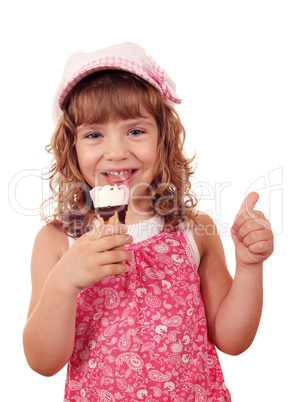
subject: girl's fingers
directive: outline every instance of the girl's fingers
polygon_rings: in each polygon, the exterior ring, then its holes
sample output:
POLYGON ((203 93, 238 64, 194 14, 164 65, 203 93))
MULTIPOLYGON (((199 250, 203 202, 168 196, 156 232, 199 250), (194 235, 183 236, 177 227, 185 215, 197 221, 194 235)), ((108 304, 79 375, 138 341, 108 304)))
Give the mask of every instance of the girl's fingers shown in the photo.
POLYGON ((98 255, 98 265, 102 266, 116 264, 120 263, 124 261, 129 261, 132 259, 132 255, 130 251, 123 250, 109 250, 98 255))
POLYGON ((269 240, 269 237, 265 230, 261 229, 253 231, 252 231, 246 235, 241 239, 237 236, 243 244, 247 247, 248 247, 257 243, 260 242, 269 240))
POLYGON ((243 223, 242 224, 236 232, 236 237, 237 235, 238 239, 242 241, 247 236, 254 232, 260 231, 264 231, 264 229, 258 219, 251 219, 249 220, 248 220, 243 223))
POLYGON ((120 275, 120 274, 128 272, 129 268, 130 267, 126 264, 110 264, 108 265, 103 267, 104 271, 106 271, 106 276, 113 276, 119 277, 120 275))
POLYGON ((248 222, 250 222, 247 224, 251 224, 254 220, 260 227, 261 228, 265 228, 266 226, 266 222, 268 222, 264 215, 261 211, 251 210, 253 211, 245 211, 241 213, 241 214, 237 216, 233 224, 232 228, 235 233, 239 233, 238 232, 242 226, 248 222))
POLYGON ((122 234, 124 235, 113 235, 101 238, 96 240, 94 245, 94 249, 98 252, 102 252, 113 249, 120 246, 124 246, 126 244, 130 244, 134 241, 133 240, 132 236, 125 234, 127 235, 122 234))
POLYGON ((240 208, 237 214, 235 219, 243 212, 247 211, 248 212, 249 212, 254 209, 255 206, 259 199, 259 194, 255 192, 252 192, 247 195, 240 208))
POLYGON ((272 254, 273 250, 273 244, 272 240, 268 240, 264 241, 260 241, 250 245, 248 248, 248 249, 250 253, 259 255, 264 257, 265 260, 267 258, 272 254))
POLYGON ((253 210, 260 196, 254 192, 248 195, 244 201, 235 218, 231 231, 232 236, 236 249, 236 255, 237 261, 243 262, 245 264, 255 264, 262 262, 272 254, 273 250, 273 236, 270 223, 265 217, 262 211, 253 210))
POLYGON ((127 231, 127 226, 125 225, 120 224, 116 225, 111 225, 107 224, 109 225, 103 225, 95 228, 89 232, 85 234, 89 239, 93 241, 96 240, 106 237, 114 235, 121 235, 126 233, 127 231))

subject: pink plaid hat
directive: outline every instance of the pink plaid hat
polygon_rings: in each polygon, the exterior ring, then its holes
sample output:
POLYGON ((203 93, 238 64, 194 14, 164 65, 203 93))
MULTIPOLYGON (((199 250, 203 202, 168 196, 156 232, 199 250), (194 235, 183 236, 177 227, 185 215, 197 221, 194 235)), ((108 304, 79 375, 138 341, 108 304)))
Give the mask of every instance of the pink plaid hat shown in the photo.
POLYGON ((120 43, 98 51, 89 53, 77 52, 70 56, 65 66, 62 78, 57 90, 53 104, 53 117, 55 121, 59 118, 63 109, 65 100, 72 89, 77 83, 87 76, 98 71, 112 69, 128 71, 142 78, 158 89, 165 100, 170 103, 181 103, 181 100, 175 92, 176 88, 175 84, 172 80, 158 64, 150 57, 146 53, 142 47, 133 43, 120 43))

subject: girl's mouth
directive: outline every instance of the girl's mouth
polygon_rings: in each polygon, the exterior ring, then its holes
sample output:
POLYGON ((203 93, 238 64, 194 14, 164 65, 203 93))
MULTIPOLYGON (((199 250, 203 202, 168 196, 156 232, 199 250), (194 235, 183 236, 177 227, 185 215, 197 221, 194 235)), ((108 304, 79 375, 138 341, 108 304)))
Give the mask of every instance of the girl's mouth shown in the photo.
POLYGON ((133 178, 137 170, 138 169, 128 169, 130 170, 119 171, 115 170, 109 171, 103 171, 101 174, 110 185, 119 184, 128 184, 133 178))

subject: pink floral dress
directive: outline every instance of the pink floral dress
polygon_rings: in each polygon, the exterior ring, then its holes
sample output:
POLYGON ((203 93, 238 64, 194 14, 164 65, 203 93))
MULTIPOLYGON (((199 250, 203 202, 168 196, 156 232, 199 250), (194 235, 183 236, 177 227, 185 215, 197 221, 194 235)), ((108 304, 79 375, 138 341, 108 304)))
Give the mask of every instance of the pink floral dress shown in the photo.
POLYGON ((230 394, 226 387, 215 347, 208 338, 205 312, 200 289, 200 280, 190 248, 182 230, 168 232, 163 231, 146 240, 125 247, 133 252, 134 259, 130 263, 130 271, 118 278, 109 277, 80 292, 77 310, 75 348, 68 367, 64 401, 87 402, 136 402, 140 401, 153 402, 171 401, 178 402, 231 402, 230 394))

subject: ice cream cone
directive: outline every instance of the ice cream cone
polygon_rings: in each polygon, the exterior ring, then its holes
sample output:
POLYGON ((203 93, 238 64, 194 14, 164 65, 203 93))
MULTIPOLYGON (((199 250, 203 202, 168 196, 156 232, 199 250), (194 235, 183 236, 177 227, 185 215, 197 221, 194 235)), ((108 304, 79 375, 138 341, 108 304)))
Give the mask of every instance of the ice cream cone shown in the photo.
MULTIPOLYGON (((128 205, 129 193, 128 188, 124 185, 119 186, 115 185, 114 186, 94 187, 90 192, 91 197, 93 201, 96 213, 97 218, 100 226, 108 224, 116 225, 117 224, 124 224, 125 222, 128 205)), ((118 246, 112 250, 124 250, 123 246, 118 246)), ((114 276, 118 277, 121 275, 116 275, 114 276)))
MULTIPOLYGON (((97 214, 97 218, 100 226, 102 226, 106 224, 110 224, 114 225, 119 224, 121 223, 118 216, 118 212, 116 210, 114 214, 114 215, 109 218, 108 221, 105 222, 102 216, 99 215, 101 214, 97 214)), ((122 246, 117 246, 119 247, 115 247, 114 250, 124 250, 124 247, 122 246)), ((125 213, 126 215, 126 212, 125 213)))

